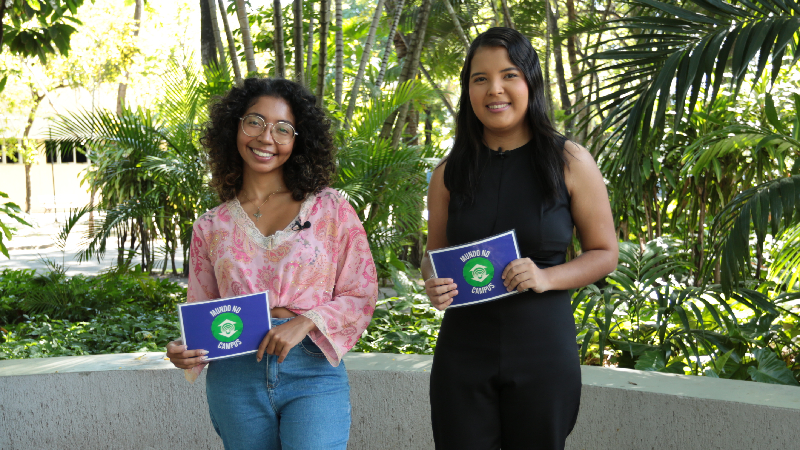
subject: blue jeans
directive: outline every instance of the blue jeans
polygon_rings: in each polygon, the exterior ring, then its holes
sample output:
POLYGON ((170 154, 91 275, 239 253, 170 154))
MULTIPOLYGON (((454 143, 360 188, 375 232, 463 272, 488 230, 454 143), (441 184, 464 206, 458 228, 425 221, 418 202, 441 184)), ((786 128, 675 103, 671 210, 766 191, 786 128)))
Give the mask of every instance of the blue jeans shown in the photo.
MULTIPOLYGON (((343 362, 337 367, 332 367, 319 348, 307 337, 292 349, 282 364, 277 362, 277 356, 265 354, 260 364, 252 354, 212 361, 209 365, 206 380, 207 397, 211 419, 216 431, 222 439, 226 450, 268 449, 273 450, 318 450, 346 449, 351 421, 348 377, 343 362)), ((292 319, 272 319, 272 327, 276 326, 292 319)))

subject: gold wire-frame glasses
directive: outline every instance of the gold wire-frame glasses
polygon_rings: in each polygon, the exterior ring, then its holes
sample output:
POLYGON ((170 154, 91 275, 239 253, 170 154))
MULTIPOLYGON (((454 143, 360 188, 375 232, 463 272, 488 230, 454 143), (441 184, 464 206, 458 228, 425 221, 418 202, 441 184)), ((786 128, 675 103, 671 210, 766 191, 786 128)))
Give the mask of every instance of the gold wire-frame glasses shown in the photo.
POLYGON ((274 141, 278 144, 284 145, 291 143, 298 134, 292 125, 286 122, 278 121, 276 124, 268 123, 260 116, 256 114, 249 114, 241 118, 241 127, 244 134, 250 137, 255 137, 259 136, 272 125, 270 132, 274 141))

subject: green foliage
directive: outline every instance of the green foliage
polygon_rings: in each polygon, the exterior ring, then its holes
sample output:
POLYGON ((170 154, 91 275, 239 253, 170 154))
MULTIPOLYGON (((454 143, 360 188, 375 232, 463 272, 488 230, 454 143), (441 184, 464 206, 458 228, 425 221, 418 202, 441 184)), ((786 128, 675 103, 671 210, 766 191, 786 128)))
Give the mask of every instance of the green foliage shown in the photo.
MULTIPOLYGON (((20 224, 20 225, 31 226, 21 215, 21 210, 19 206, 12 202, 8 201, 0 204, 0 213, 20 224)), ((8 258, 10 258, 7 247, 3 241, 4 238, 10 240, 17 229, 11 224, 0 222, 0 251, 8 258)), ((8 194, 0 191, 0 198, 9 199, 8 194)))
MULTIPOLYGON (((182 68, 173 62, 171 69, 163 76, 165 91, 159 104, 153 108, 124 109, 120 116, 110 110, 84 111, 60 116, 53 128, 53 135, 62 142, 85 145, 92 155, 93 169, 87 173, 86 179, 91 187, 103 191, 103 200, 99 207, 105 214, 99 225, 92 228, 86 237, 87 245, 79 255, 79 260, 104 256, 107 240, 114 234, 138 240, 144 269, 151 272, 155 266, 155 239, 160 236, 166 242, 162 253, 173 258, 179 242, 184 252, 184 260, 188 265, 188 251, 192 224, 198 215, 214 206, 216 200, 208 187, 208 175, 202 147, 199 143, 200 129, 207 119, 207 107, 211 99, 230 88, 230 80, 225 72, 207 68, 204 74, 198 74, 190 68, 182 68)), ((121 257, 126 254, 124 237, 118 243, 121 257)), ((89 213, 88 209, 72 212, 77 216, 89 213)))
POLYGON ((154 279, 138 268, 132 272, 112 271, 96 276, 81 276, 67 277, 61 267, 51 263, 49 271, 39 274, 32 270, 0 270, 0 320, 2 335, 0 342, 0 359, 8 359, 144 351, 162 351, 168 342, 180 335, 175 307, 185 296, 185 289, 165 279, 154 279))
POLYGON ((3 43, 7 45, 11 53, 23 56, 37 56, 44 65, 47 61, 47 55, 56 54, 67 56, 69 52, 71 35, 77 31, 72 25, 81 25, 80 21, 75 17, 78 7, 83 4, 85 0, 11 0, 6 10, 6 16, 3 28, 3 43))
POLYGON ((352 351, 361 352, 433 354, 443 313, 433 308, 424 292, 424 288, 417 283, 420 278, 419 272, 408 268, 401 262, 395 259, 390 265, 392 277, 397 296, 378 301, 371 323, 352 351))
POLYGON ((667 239, 658 239, 641 246, 623 242, 620 247, 620 263, 616 271, 608 277, 609 283, 601 288, 591 285, 575 293, 573 301, 582 361, 599 364, 608 362, 623 367, 673 373, 703 373, 709 376, 796 385, 800 371, 795 375, 786 365, 800 366, 800 348, 798 318, 800 295, 765 293, 742 287, 727 296, 719 285, 696 287, 685 284, 691 269, 680 249, 680 242, 667 239))

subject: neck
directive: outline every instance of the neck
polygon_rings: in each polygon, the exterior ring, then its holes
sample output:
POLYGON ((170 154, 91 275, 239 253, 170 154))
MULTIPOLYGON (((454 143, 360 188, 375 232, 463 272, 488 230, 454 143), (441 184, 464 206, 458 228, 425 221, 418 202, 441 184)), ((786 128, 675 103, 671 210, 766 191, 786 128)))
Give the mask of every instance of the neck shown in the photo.
POLYGON ((524 128, 507 132, 501 131, 500 132, 488 130, 484 127, 484 134, 483 138, 484 142, 490 149, 495 150, 502 149, 502 151, 512 150, 521 147, 530 141, 533 135, 527 127, 522 127, 524 128))
POLYGON ((282 173, 275 171, 263 174, 257 174, 247 173, 243 174, 243 182, 241 190, 246 192, 247 196, 254 201, 263 201, 271 194, 279 190, 286 191, 286 187, 283 178, 282 173))

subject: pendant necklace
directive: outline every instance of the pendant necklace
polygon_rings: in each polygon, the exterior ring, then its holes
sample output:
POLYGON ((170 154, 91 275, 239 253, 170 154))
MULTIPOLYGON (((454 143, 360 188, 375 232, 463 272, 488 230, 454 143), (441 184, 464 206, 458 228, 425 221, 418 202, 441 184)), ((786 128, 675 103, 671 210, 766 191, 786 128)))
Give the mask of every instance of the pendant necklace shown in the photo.
MULTIPOLYGON (((262 207, 265 203, 269 201, 272 196, 282 191, 282 187, 279 188, 279 189, 275 191, 268 195, 264 202, 259 206, 256 207, 257 211, 256 212, 252 214, 256 219, 256 223, 263 215, 264 214, 260 213, 260 207, 262 207)), ((255 204, 249 197, 247 193, 243 188, 242 191, 249 202, 253 203, 255 206, 255 204)))

